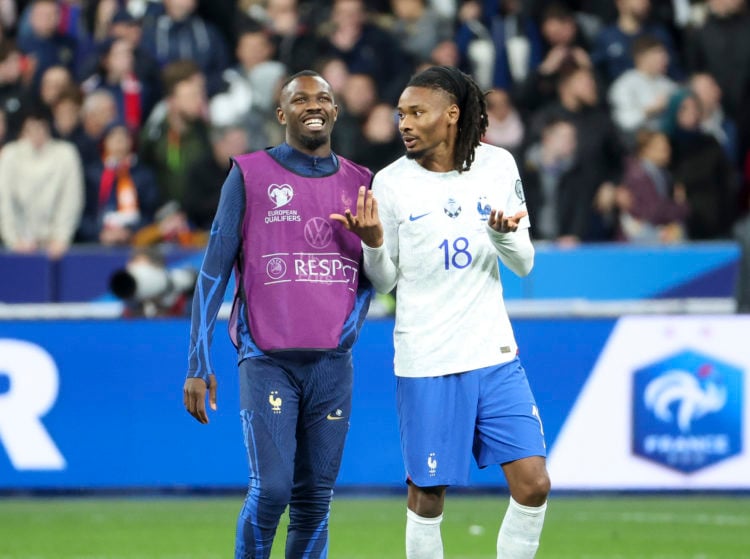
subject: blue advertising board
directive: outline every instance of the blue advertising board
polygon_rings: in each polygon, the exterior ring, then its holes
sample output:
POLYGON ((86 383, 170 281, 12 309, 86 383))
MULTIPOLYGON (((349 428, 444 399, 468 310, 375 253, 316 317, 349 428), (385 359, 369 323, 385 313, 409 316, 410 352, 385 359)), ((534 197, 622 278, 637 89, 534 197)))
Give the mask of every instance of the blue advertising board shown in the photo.
MULTIPOLYGON (((218 410, 210 414, 210 425, 200 425, 183 409, 182 388, 187 361, 188 321, 171 320, 138 320, 0 321, 0 490, 240 488, 247 479, 245 452, 241 437, 235 352, 228 340, 225 321, 217 327, 213 355, 219 383, 218 410)), ((677 489, 750 488, 749 414, 747 373, 750 369, 750 356, 745 348, 750 317, 659 316, 612 319, 515 319, 514 325, 524 363, 543 418, 553 482, 557 488, 580 489, 677 489), (642 455, 649 444, 702 445, 707 439, 730 442, 727 451, 677 469, 662 452, 659 459, 642 455), (671 392, 660 408, 644 400, 648 385, 665 385, 679 377, 688 381, 683 392, 671 392)), ((404 479, 395 409, 395 382, 392 372, 392 320, 367 320, 355 351, 355 388, 350 432, 338 483, 340 487, 403 487, 404 479)), ((499 468, 473 469, 471 485, 486 487, 504 484, 499 468)), ((682 454, 681 460, 697 460, 698 454, 682 454)))
MULTIPOLYGON (((732 242, 693 243, 667 246, 637 245, 618 243, 588 244, 563 249, 554 244, 536 242, 535 272, 523 278, 507 273, 503 277, 505 299, 555 299, 578 298, 593 300, 722 297, 733 297, 740 256, 739 246, 732 242)), ((131 253, 129 249, 75 246, 59 261, 48 260, 45 255, 21 255, 0 251, 0 302, 15 303, 63 302, 83 302, 112 298, 108 287, 113 273, 125 266, 131 253)), ((165 247, 163 254, 169 267, 199 268, 203 251, 165 247)))

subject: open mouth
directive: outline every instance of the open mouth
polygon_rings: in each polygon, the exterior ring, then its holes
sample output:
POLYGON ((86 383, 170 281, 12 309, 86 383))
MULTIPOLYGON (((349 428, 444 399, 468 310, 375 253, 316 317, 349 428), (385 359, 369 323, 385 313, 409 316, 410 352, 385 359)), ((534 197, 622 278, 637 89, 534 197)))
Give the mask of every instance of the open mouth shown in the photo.
POLYGON ((308 130, 313 131, 318 131, 323 130, 325 124, 325 120, 321 117, 311 117, 304 120, 303 123, 308 130))
POLYGON ((408 149, 412 149, 416 144, 417 140, 415 137, 409 136, 403 136, 402 139, 406 148, 408 149))

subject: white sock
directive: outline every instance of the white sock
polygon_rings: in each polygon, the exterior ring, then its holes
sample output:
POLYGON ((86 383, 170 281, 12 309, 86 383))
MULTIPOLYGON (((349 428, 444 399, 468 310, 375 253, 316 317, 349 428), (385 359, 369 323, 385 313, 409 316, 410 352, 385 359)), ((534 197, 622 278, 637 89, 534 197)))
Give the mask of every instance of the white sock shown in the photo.
POLYGON ((422 517, 407 508, 406 537, 406 559, 443 559, 443 546, 441 536, 440 525, 442 521, 442 514, 434 518, 428 518, 422 517))
POLYGON ((510 502, 498 534, 497 545, 497 559, 533 559, 538 548, 546 510, 546 501, 541 507, 530 507, 519 504, 511 497, 510 502))

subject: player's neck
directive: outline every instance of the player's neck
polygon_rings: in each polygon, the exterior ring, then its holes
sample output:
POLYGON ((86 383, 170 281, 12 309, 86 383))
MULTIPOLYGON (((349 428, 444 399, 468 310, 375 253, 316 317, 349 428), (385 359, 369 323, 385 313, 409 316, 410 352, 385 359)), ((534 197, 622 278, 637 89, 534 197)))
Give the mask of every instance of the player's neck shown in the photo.
POLYGON ((431 172, 444 173, 455 170, 454 159, 454 144, 441 146, 417 159, 417 161, 422 167, 431 172))

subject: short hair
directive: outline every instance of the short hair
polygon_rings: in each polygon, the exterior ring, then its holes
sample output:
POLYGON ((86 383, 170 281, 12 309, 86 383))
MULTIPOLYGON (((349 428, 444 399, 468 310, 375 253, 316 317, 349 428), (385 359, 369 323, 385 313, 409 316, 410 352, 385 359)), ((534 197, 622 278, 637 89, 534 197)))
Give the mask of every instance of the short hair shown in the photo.
POLYGON ((201 73, 201 69, 194 61, 184 59, 172 62, 166 65, 163 69, 161 74, 165 95, 168 97, 173 94, 178 84, 188 80, 193 77, 201 73))
POLYGON ((75 85, 67 87, 61 92, 56 101, 54 105, 55 107, 59 104, 64 101, 71 101, 80 107, 83 106, 84 96, 80 88, 75 85))
POLYGON ((24 108, 22 110, 21 122, 25 123, 28 120, 42 121, 51 127, 52 120, 52 114, 51 109, 40 101, 33 101, 24 108))
POLYGON ((298 72, 286 78, 280 86, 279 91, 283 91, 288 85, 298 78, 303 77, 314 77, 322 79, 324 82, 328 83, 318 72, 309 69, 305 69, 298 72))
POLYGON ((448 66, 432 66, 411 77, 406 87, 424 87, 444 91, 454 99, 459 108, 458 128, 454 153, 454 169, 460 172, 469 170, 474 160, 475 150, 479 145, 488 125, 488 120, 485 95, 471 77, 454 67, 448 66))
POLYGON ((8 57, 14 53, 20 53, 20 51, 17 47, 14 41, 11 39, 3 38, 5 39, 0 40, 0 63, 5 62, 8 58, 8 57))
POLYGON ((566 20, 574 19, 574 14, 568 6, 558 1, 553 1, 546 6, 543 10, 541 20, 545 21, 549 19, 566 20))
POLYGON ((631 52, 634 59, 639 57, 646 52, 656 48, 665 48, 664 43, 654 36, 645 34, 634 39, 631 46, 631 52))

